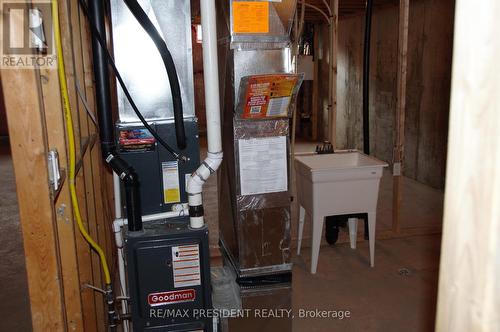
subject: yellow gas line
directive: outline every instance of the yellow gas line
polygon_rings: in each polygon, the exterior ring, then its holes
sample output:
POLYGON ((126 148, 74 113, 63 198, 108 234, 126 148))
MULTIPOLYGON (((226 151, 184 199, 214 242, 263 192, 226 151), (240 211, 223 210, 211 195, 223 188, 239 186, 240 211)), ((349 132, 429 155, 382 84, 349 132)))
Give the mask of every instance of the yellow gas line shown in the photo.
POLYGON ((101 248, 88 233, 83 224, 76 193, 75 180, 75 171, 76 165, 75 146, 72 115, 70 107, 64 62, 59 22, 58 5, 57 0, 52 0, 52 13, 54 25, 54 33, 57 56, 58 73, 62 98, 68 138, 69 160, 69 185, 73 209, 76 221, 80 232, 84 238, 94 250, 98 253, 104 274, 106 286, 111 284, 111 280, 108 266, 104 252, 101 248))

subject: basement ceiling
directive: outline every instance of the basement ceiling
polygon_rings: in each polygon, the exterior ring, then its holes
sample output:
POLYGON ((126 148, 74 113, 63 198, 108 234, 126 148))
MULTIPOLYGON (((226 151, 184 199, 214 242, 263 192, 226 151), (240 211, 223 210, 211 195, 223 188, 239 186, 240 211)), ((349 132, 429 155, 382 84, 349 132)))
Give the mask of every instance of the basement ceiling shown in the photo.
MULTIPOLYGON (((339 0, 339 17, 361 14, 364 13, 366 5, 366 0, 339 0)), ((324 16, 316 10, 310 7, 306 7, 305 18, 306 21, 315 22, 324 22, 325 20, 324 16)), ((191 0, 191 4, 193 19, 193 23, 199 24, 200 20, 200 0, 191 0)), ((333 2, 332 0, 305 0, 306 3, 317 7, 328 15, 328 12, 325 5, 325 1, 328 3, 333 2)), ((374 7, 384 7, 398 4, 400 0, 374 0, 374 7)), ((297 0, 300 11, 300 5, 303 0, 297 0)))
MULTIPOLYGON (((366 6, 366 0, 339 0, 339 17, 352 15, 364 13, 366 6)), ((305 18, 306 21, 312 21, 316 22, 325 21, 324 17, 321 13, 314 9, 310 7, 306 7, 305 18)), ((306 3, 314 6, 320 9, 328 15, 327 8, 326 10, 325 2, 330 3, 334 1, 328 0, 305 0, 306 3)), ((397 0, 374 0, 374 7, 381 7, 393 5, 396 5, 400 2, 397 0)), ((298 5, 300 10, 300 5, 303 0, 298 0, 298 5)))

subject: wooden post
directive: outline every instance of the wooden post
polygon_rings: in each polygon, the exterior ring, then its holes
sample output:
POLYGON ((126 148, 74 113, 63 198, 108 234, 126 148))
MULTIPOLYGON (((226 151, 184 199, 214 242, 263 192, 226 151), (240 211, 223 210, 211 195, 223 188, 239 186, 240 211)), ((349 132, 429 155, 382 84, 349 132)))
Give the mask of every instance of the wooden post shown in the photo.
POLYGON ((319 81, 318 77, 319 77, 318 73, 319 61, 319 46, 318 48, 319 39, 318 37, 319 33, 320 25, 316 24, 314 26, 314 38, 313 42, 314 50, 314 67, 312 97, 312 109, 311 114, 312 132, 311 136, 313 141, 317 141, 318 137, 318 127, 319 123, 318 114, 322 114, 318 110, 318 95, 319 81))
MULTIPOLYGON (((80 297, 81 289, 79 275, 74 272, 79 270, 77 259, 77 255, 75 241, 75 229, 73 221, 73 212, 69 190, 69 184, 67 178, 62 184, 59 194, 53 201, 56 212, 56 219, 60 251, 60 260, 64 293, 66 316, 68 327, 71 331, 83 331, 82 303, 80 297)), ((56 149, 59 156, 59 164, 61 168, 65 170, 67 176, 69 167, 66 149, 66 131, 62 112, 60 110, 62 109, 58 75, 57 70, 51 69, 45 69, 40 72, 43 78, 41 86, 46 128, 47 136, 47 145, 48 149, 56 149)))
POLYGON ((338 41, 338 14, 339 0, 330 0, 331 14, 329 32, 329 43, 330 55, 329 59, 330 73, 329 77, 330 83, 329 87, 330 89, 329 93, 330 99, 329 98, 330 118, 330 122, 329 127, 330 131, 329 135, 330 141, 335 149, 336 147, 337 102, 337 63, 338 41))
POLYGON ((451 104, 449 133, 443 235, 438 300, 436 331, 498 331, 500 319, 500 138, 500 76, 497 71, 500 64, 500 39, 497 34, 500 29, 500 2, 496 0, 483 0, 480 5, 473 1, 457 0, 456 5, 451 104))
MULTIPOLYGON (((77 165, 81 165, 76 171, 76 187, 77 197, 80 207, 81 216, 84 226, 94 239, 95 235, 92 231, 92 225, 94 221, 90 219, 86 194, 87 167, 86 158, 88 148, 84 148, 90 143, 88 134, 86 114, 84 110, 80 108, 81 104, 77 95, 75 80, 83 80, 83 72, 81 68, 81 50, 78 21, 75 16, 79 8, 74 1, 59 1, 60 22, 63 52, 66 72, 70 105, 74 123, 77 165)), ((80 232, 76 231, 76 237, 77 259, 79 268, 80 284, 90 284, 103 287, 96 282, 93 272, 96 267, 94 254, 80 232)), ((81 287, 81 295, 84 330, 97 330, 98 322, 96 307, 95 295, 92 289, 81 287)))
POLYGON ((23 236, 28 285, 30 298, 33 331, 60 331, 65 330, 64 298, 59 261, 59 250, 56 220, 49 190, 46 138, 43 115, 44 110, 40 100, 40 76, 38 71, 25 69, 21 70, 7 69, 2 71, 1 76, 7 116, 11 147, 12 157, 14 165, 21 226, 23 236))
POLYGON ((399 26, 398 49, 397 95, 397 102, 395 132, 394 138, 393 161, 393 213, 392 228, 393 232, 398 233, 401 231, 400 222, 401 189, 401 180, 403 164, 404 151, 405 129, 406 90, 407 72, 408 35, 409 23, 409 0, 400 0, 399 5, 399 26))

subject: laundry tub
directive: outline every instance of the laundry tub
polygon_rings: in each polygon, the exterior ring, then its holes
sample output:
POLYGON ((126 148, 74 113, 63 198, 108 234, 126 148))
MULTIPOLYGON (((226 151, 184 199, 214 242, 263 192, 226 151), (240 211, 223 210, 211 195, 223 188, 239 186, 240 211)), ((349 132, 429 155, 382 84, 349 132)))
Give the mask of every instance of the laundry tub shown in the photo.
MULTIPOLYGON (((380 180, 384 168, 389 164, 357 151, 350 151, 331 154, 320 154, 296 156, 295 163, 298 201, 300 205, 298 239, 298 254, 300 251, 304 222, 306 212, 311 216, 312 224, 312 240, 311 273, 316 273, 324 220, 325 216, 344 215, 354 215, 362 213, 368 213, 370 257, 370 265, 374 267, 374 256, 376 213, 380 180)), ((351 218, 349 221, 350 233, 356 235, 352 228, 357 226, 351 218)))

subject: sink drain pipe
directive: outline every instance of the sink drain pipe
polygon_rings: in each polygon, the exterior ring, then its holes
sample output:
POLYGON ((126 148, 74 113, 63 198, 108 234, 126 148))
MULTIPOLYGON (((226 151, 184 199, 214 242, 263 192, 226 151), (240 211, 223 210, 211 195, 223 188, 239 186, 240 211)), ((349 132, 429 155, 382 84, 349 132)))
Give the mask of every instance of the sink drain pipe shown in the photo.
MULTIPOLYGON (((367 0, 366 7, 365 22, 364 43, 363 66, 363 85, 362 98, 363 120, 363 150, 365 154, 370 155, 370 134, 369 125, 370 127, 369 118, 369 90, 370 70, 371 30, 372 20, 373 0, 367 0)), ((369 237, 368 232, 368 221, 365 217, 364 237, 367 241, 369 237)))

